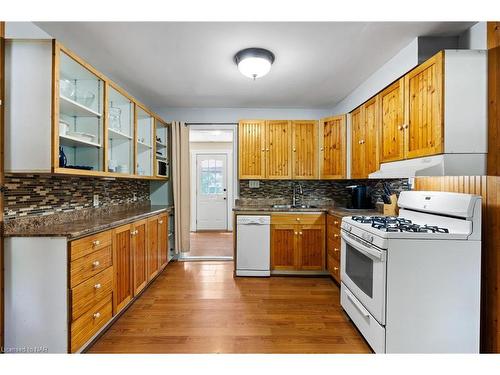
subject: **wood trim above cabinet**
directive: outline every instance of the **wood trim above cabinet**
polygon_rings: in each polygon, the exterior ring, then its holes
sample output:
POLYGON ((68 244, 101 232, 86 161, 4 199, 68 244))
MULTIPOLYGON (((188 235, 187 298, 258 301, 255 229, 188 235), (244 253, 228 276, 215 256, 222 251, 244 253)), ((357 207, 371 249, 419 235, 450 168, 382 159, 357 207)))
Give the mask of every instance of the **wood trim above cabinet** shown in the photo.
POLYGON ((347 177, 347 159, 346 152, 347 138, 346 115, 340 115, 321 119, 319 123, 319 179, 342 179, 347 177))

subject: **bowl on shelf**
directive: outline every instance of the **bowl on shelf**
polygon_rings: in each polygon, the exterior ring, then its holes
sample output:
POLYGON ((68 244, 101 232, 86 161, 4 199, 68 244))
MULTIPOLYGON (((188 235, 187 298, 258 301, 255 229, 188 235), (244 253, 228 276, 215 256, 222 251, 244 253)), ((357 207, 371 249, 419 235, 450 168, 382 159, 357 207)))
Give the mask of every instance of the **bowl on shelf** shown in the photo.
POLYGON ((69 131, 70 127, 69 123, 65 122, 67 121, 60 120, 59 123, 59 134, 63 136, 67 135, 69 131))
POLYGON ((95 142, 96 136, 92 134, 81 132, 73 132, 66 134, 74 138, 76 138, 83 141, 90 142, 95 142))
POLYGON ((67 79, 62 79, 59 81, 60 95, 70 99, 73 99, 75 94, 75 86, 73 82, 71 80, 67 79))
POLYGON ((76 102, 86 107, 91 107, 95 99, 95 94, 90 91, 86 90, 77 89, 76 92, 76 102))

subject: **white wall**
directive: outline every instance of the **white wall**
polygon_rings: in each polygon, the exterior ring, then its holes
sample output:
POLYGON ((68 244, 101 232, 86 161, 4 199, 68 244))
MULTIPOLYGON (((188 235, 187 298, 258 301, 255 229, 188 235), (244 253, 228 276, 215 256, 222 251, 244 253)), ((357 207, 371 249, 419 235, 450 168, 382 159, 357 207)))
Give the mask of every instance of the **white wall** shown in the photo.
POLYGON ((460 48, 467 49, 487 49, 487 22, 478 22, 473 26, 460 35, 458 42, 460 48))
POLYGON ((418 41, 416 37, 414 40, 386 63, 338 104, 334 106, 331 112, 334 115, 348 113, 367 100, 391 83, 413 68, 418 65, 418 41))
POLYGON ((330 115, 331 109, 312 109, 290 108, 155 108, 154 111, 167 121, 181 121, 203 123, 236 123, 241 119, 318 119, 330 115))
POLYGON ((6 22, 5 27, 5 37, 15 39, 52 39, 52 36, 51 36, 33 23, 31 22, 6 22))

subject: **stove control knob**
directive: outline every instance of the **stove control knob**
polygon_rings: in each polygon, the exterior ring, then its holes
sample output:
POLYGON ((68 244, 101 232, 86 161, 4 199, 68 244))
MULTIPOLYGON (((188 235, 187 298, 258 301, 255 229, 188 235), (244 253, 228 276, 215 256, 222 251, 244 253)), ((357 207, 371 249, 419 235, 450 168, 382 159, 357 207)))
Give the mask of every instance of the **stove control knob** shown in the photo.
POLYGON ((351 232, 352 230, 352 226, 348 226, 348 231, 351 232))

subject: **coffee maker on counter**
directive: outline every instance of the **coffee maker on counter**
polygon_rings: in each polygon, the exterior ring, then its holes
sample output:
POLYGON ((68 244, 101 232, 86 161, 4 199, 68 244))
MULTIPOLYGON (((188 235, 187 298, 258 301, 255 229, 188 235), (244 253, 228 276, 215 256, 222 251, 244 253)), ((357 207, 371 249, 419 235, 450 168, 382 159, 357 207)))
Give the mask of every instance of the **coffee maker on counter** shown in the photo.
POLYGON ((347 187, 347 189, 351 190, 351 207, 349 208, 356 209, 366 209, 373 208, 373 203, 372 205, 371 199, 369 195, 367 186, 363 185, 352 185, 347 187))

